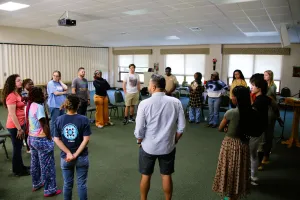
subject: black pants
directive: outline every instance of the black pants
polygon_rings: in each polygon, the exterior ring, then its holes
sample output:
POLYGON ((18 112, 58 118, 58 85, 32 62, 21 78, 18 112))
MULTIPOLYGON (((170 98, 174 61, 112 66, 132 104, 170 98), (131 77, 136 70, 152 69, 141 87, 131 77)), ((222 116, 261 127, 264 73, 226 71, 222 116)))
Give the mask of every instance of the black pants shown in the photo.
POLYGON ((85 102, 81 102, 79 107, 77 111, 78 114, 83 115, 85 116, 87 112, 88 102, 87 101, 85 102))
MULTIPOLYGON (((13 147, 13 152, 12 165, 12 169, 13 173, 17 174, 22 172, 24 169, 25 168, 23 162, 22 157, 22 153, 23 139, 18 139, 17 136, 18 131, 17 128, 13 128, 11 129, 7 129, 11 135, 11 139, 13 147)), ((24 128, 22 125, 22 129, 24 130, 24 128)))

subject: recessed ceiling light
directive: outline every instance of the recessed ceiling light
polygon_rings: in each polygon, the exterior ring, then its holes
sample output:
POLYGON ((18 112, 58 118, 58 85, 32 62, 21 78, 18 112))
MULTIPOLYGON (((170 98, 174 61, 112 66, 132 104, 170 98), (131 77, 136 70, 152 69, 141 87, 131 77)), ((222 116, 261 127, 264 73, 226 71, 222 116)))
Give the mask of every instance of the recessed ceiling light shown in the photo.
POLYGON ((176 40, 181 39, 179 37, 175 36, 169 36, 165 37, 165 39, 170 40, 176 40))
POLYGON ((23 4, 12 2, 5 2, 7 3, 0 4, 0 10, 10 11, 14 11, 29 7, 29 5, 23 4))
POLYGON ((216 4, 227 4, 240 3, 247 2, 256 1, 260 1, 258 0, 209 0, 211 3, 216 4))
POLYGON ((244 34, 248 37, 257 37, 272 36, 279 36, 279 33, 277 32, 244 32, 244 34))
POLYGON ((148 13, 148 10, 144 9, 139 9, 141 10, 135 10, 123 12, 124 14, 131 15, 142 15, 148 13))
POLYGON ((193 27, 189 28, 189 29, 196 32, 197 31, 202 31, 202 29, 198 27, 193 27))

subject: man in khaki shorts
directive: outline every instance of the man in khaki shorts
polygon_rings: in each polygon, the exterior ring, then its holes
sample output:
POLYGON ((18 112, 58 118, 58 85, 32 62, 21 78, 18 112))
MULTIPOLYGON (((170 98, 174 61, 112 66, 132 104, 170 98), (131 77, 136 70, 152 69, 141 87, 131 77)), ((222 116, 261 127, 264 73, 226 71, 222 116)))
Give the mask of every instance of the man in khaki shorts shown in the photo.
POLYGON ((133 118, 134 112, 134 107, 139 104, 140 86, 140 80, 139 75, 135 73, 135 68, 136 68, 134 64, 130 64, 129 67, 129 73, 124 77, 123 82, 123 88, 125 95, 125 110, 123 124, 125 125, 129 123, 129 122, 133 122, 136 120, 133 118), (128 120, 128 112, 130 109, 130 117, 128 120))

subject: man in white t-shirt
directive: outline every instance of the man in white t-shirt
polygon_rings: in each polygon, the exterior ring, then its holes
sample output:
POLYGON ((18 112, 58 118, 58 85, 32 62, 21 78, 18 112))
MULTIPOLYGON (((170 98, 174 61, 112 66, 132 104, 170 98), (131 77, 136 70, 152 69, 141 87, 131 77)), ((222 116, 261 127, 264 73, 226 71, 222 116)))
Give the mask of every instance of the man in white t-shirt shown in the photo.
POLYGON ((129 73, 124 77, 123 82, 123 88, 125 95, 125 110, 123 124, 125 125, 129 123, 129 122, 133 122, 136 120, 133 118, 134 112, 134 107, 139 104, 140 86, 140 80, 139 75, 135 73, 135 68, 137 67, 133 64, 130 64, 129 67, 129 73), (128 120, 128 112, 130 109, 130 117, 128 120))

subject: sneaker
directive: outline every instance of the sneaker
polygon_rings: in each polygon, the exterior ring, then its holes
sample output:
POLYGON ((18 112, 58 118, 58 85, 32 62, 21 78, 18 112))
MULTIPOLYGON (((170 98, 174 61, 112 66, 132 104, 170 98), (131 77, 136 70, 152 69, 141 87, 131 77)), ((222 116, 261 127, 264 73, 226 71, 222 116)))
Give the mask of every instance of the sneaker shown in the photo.
POLYGON ((123 123, 123 125, 127 125, 129 123, 128 119, 124 118, 123 123))
POLYGON ((132 123, 136 121, 135 120, 134 118, 130 118, 129 121, 130 122, 132 123))
POLYGON ((196 124, 200 124, 200 122, 196 122, 196 124))
POLYGON ((42 184, 42 185, 36 188, 32 188, 32 192, 34 192, 42 188, 43 186, 44 188, 44 184, 42 184))
POLYGON ((62 193, 62 190, 58 190, 54 193, 50 194, 44 194, 44 197, 51 197, 62 193))
POLYGON ((211 128, 217 128, 219 126, 217 125, 212 125, 211 128))
POLYGON ((251 176, 251 181, 257 182, 259 179, 258 177, 251 176))
POLYGON ((258 183, 253 181, 251 181, 251 185, 256 186, 258 185, 258 183))
POLYGON ((31 175, 30 172, 30 170, 23 170, 22 172, 18 173, 14 173, 14 176, 19 177, 23 176, 27 176, 31 175))
POLYGON ((114 124, 114 123, 109 121, 106 125, 111 126, 115 125, 114 124))
POLYGON ((100 125, 96 127, 99 128, 100 128, 100 129, 104 127, 100 125))
POLYGON ((206 127, 212 127, 214 125, 210 124, 207 124, 206 127))
POLYGON ((194 123, 194 121, 190 120, 189 119, 189 123, 194 123))

